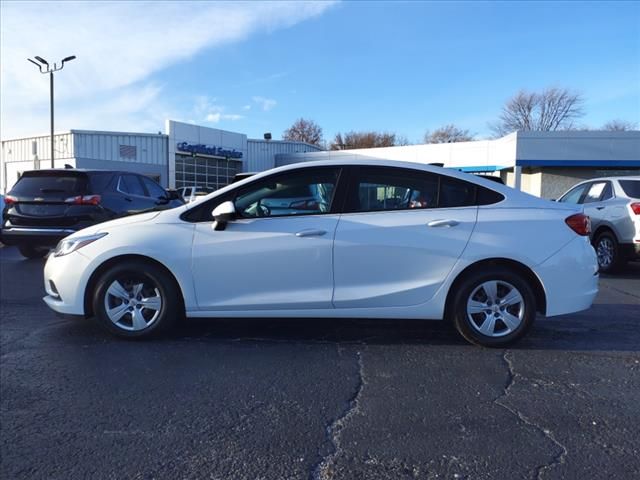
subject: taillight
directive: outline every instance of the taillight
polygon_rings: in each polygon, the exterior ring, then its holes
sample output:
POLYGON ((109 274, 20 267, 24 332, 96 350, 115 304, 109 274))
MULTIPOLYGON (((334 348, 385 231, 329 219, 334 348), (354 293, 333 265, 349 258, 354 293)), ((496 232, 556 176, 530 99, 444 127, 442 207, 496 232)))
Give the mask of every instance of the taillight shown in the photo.
POLYGON ((635 215, 640 215, 640 202, 630 203, 630 208, 631 208, 635 215))
POLYGON ((15 197, 10 195, 6 195, 4 198, 4 201, 6 205, 12 205, 18 202, 18 199, 15 197))
POLYGON ((580 213, 569 216, 565 220, 566 224, 574 231, 579 235, 584 236, 588 236, 591 232, 591 224, 590 217, 581 213, 580 213))
POLYGON ((70 197, 65 200, 65 204, 66 203, 77 205, 99 205, 101 200, 101 195, 87 195, 85 196, 80 196, 70 197))

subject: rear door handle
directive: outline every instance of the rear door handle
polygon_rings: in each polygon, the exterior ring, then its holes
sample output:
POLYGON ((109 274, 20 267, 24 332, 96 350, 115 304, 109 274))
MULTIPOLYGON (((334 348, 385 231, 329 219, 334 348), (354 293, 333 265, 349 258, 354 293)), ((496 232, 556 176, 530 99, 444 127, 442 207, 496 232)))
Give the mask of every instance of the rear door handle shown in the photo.
POLYGON ((459 223, 458 221, 450 219, 443 219, 439 220, 434 220, 427 223, 427 226, 432 227, 452 227, 458 225, 459 223))
POLYGON ((307 230, 303 230, 296 233, 294 234, 298 237, 299 237, 322 236, 326 234, 326 230, 314 229, 305 229, 307 230))
POLYGON ((605 208, 605 206, 600 206, 596 207, 597 210, 601 210, 605 208))

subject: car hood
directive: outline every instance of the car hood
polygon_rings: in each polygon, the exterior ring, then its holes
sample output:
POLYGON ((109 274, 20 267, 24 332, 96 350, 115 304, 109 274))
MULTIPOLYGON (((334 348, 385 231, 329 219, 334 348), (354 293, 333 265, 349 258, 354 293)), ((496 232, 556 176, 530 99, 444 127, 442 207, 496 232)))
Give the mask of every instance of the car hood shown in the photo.
POLYGON ((155 211, 153 212, 143 213, 124 217, 91 226, 77 232, 72 235, 73 237, 78 236, 89 235, 110 230, 110 229, 135 224, 151 221, 161 214, 163 212, 155 211))

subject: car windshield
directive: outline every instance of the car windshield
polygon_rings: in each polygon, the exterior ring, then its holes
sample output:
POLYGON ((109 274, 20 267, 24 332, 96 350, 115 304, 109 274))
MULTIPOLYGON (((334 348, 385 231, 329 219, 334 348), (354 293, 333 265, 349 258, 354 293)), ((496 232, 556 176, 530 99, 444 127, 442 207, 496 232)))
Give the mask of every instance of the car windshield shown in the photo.
POLYGON ((632 198, 640 198, 640 180, 620 180, 619 182, 622 188, 626 195, 632 198))
POLYGON ((85 175, 69 174, 39 174, 35 175, 29 174, 24 174, 18 181, 11 190, 11 194, 18 196, 37 197, 50 195, 74 195, 86 193, 87 185, 87 179, 85 175))

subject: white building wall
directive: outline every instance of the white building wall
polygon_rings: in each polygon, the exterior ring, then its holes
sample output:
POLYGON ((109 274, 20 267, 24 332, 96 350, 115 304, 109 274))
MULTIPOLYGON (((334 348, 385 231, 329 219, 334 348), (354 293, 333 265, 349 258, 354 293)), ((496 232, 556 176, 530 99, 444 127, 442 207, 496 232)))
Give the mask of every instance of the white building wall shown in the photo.
POLYGON ((76 158, 84 158, 98 160, 163 165, 167 165, 167 139, 166 135, 116 132, 103 132, 72 130, 75 148, 74 153, 76 158), (122 155, 121 147, 132 147, 123 153, 132 153, 133 155, 122 155))
POLYGON ((276 167, 275 156, 279 154, 289 154, 321 151, 322 149, 317 146, 300 142, 280 141, 256 139, 247 139, 248 156, 244 166, 244 172, 258 172, 270 169, 276 167))
POLYGON ((492 140, 439 144, 428 144, 334 151, 329 151, 313 153, 299 153, 278 155, 276 162, 278 166, 293 163, 331 158, 347 158, 351 155, 356 155, 360 157, 379 158, 420 163, 440 163, 449 168, 473 168, 479 171, 483 170, 490 171, 497 169, 513 167, 515 165, 517 138, 515 133, 496 140, 492 140))

